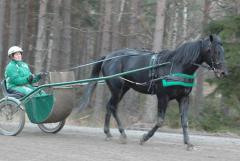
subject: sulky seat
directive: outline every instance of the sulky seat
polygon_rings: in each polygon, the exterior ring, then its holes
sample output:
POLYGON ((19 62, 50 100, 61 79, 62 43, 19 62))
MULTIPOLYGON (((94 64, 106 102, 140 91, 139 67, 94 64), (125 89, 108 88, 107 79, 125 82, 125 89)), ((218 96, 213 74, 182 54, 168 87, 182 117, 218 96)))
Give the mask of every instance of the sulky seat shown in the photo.
POLYGON ((8 90, 6 84, 6 80, 5 79, 1 81, 1 85, 2 91, 4 97, 13 97, 17 99, 18 99, 24 96, 25 95, 17 91, 13 90, 8 90))

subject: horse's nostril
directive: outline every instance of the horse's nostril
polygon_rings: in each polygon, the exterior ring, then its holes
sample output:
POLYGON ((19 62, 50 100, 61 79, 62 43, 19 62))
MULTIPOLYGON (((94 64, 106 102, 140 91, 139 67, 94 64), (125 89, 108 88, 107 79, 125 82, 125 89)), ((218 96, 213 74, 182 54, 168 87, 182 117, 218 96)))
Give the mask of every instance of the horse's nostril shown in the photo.
POLYGON ((222 72, 220 73, 224 76, 228 76, 228 73, 226 72, 222 72))
POLYGON ((224 76, 228 76, 229 74, 227 70, 223 71, 224 76))

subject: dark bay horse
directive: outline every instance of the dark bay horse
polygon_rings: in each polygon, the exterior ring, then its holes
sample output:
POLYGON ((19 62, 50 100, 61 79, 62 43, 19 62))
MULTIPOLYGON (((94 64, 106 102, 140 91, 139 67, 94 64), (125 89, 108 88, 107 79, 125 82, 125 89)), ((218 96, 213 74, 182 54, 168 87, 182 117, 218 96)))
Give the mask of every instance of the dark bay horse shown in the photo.
MULTIPOLYGON (((188 134, 188 119, 189 97, 192 87, 190 86, 177 85, 164 87, 162 82, 161 77, 168 76, 172 73, 181 73, 184 75, 193 75, 196 71, 204 62, 215 72, 216 76, 220 78, 227 74, 227 69, 224 62, 224 50, 219 36, 215 35, 211 35, 206 38, 192 42, 188 42, 182 45, 173 51, 165 50, 159 53, 153 53, 149 51, 144 51, 132 49, 124 49, 112 52, 110 55, 102 57, 103 62, 100 62, 94 65, 92 71, 91 78, 98 77, 101 71, 103 76, 107 76, 131 70, 145 67, 150 65, 150 64, 155 54, 155 62, 159 64, 161 63, 170 62, 168 65, 158 67, 152 70, 146 70, 134 73, 124 76, 106 80, 107 85, 111 93, 111 97, 106 108, 104 131, 108 139, 112 136, 109 129, 109 125, 111 114, 115 118, 121 135, 121 139, 126 140, 126 135, 124 129, 118 116, 117 109, 118 104, 126 92, 131 88, 139 92, 146 94, 153 94, 157 96, 158 102, 158 118, 156 124, 148 133, 144 134, 140 141, 141 145, 142 144, 155 134, 156 130, 163 125, 166 110, 169 101, 175 99, 179 104, 179 108, 184 139, 184 142, 188 148, 192 148, 193 146, 190 142, 188 134), (123 56, 113 59, 109 60, 110 57, 123 56)), ((87 87, 83 97, 82 107, 87 106, 94 90, 98 82, 90 82, 87 87)))

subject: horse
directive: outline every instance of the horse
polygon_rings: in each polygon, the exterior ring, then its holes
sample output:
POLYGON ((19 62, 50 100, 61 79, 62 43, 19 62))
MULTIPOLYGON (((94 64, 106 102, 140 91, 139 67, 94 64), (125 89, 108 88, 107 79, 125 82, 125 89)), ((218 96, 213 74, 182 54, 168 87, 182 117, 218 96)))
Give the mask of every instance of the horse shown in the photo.
MULTIPOLYGON (((121 140, 126 140, 127 137, 118 115, 118 105, 126 92, 131 88, 138 92, 146 94, 156 95, 158 102, 157 121, 153 128, 145 134, 144 134, 140 140, 141 145, 154 135, 157 129, 163 125, 166 111, 169 101, 174 100, 178 101, 182 129, 183 131, 183 139, 188 148, 193 148, 193 144, 191 144, 188 133, 188 119, 189 99, 189 95, 192 89, 192 86, 184 86, 184 84, 178 84, 170 86, 164 86, 162 80, 165 78, 173 78, 180 82, 186 79, 174 77, 174 74, 179 73, 186 76, 192 76, 198 68, 207 65, 209 69, 213 70, 217 78, 222 78, 229 73, 225 64, 224 51, 220 37, 217 35, 210 35, 205 38, 190 42, 185 43, 174 50, 164 50, 158 53, 145 50, 129 49, 128 48, 115 51, 106 56, 101 57, 99 62, 92 67, 91 78, 95 78, 99 77, 101 71, 103 76, 108 76, 148 66, 152 64, 151 62, 155 62, 155 64, 159 64, 167 62, 171 62, 169 64, 146 70, 133 73, 127 75, 106 80, 106 83, 110 91, 111 95, 106 107, 106 111, 104 127, 104 132, 106 135, 106 139, 110 139, 112 136, 110 132, 109 125, 111 116, 112 114, 117 123, 121 140)), ((96 88, 97 82, 90 82, 85 89, 83 96, 83 101, 81 104, 81 108, 85 108, 89 103, 95 88, 96 88)))

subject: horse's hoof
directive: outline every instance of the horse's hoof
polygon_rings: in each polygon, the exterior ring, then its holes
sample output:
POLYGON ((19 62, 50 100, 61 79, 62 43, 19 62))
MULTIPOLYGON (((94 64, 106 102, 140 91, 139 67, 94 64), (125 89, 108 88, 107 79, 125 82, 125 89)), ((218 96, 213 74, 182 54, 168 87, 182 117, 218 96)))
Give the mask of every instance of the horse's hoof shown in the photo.
POLYGON ((190 144, 187 144, 186 150, 189 151, 195 150, 194 149, 194 145, 189 143, 190 144))
POLYGON ((128 137, 124 136, 121 135, 119 139, 121 144, 126 144, 127 142, 127 138, 128 137))
POLYGON ((140 140, 140 143, 138 144, 143 145, 145 141, 144 141, 142 137, 140 140))
POLYGON ((140 140, 140 145, 143 145, 147 140, 147 134, 144 134, 140 140))
POLYGON ((109 133, 109 135, 108 133, 105 139, 105 141, 110 141, 111 140, 113 136, 109 133))
POLYGON ((111 141, 112 139, 112 137, 107 137, 106 136, 105 141, 111 141))

